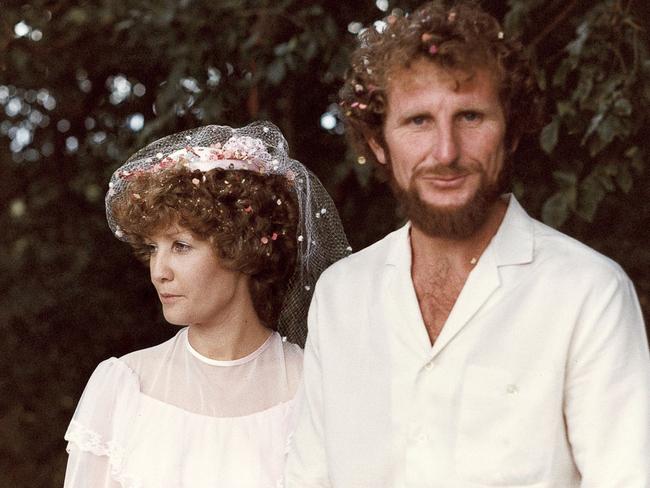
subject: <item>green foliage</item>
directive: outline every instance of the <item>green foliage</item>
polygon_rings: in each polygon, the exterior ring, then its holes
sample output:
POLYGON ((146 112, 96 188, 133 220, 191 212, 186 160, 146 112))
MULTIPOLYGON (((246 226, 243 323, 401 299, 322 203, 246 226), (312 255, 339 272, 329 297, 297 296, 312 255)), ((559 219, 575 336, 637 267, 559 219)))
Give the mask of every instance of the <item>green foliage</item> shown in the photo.
POLYGON ((573 181, 567 185, 565 180, 555 186, 555 191, 544 203, 542 215, 546 223, 561 227, 573 214, 589 222, 594 222, 599 207, 607 195, 617 191, 629 193, 636 179, 642 176, 646 151, 643 143, 649 118, 650 99, 647 88, 650 83, 650 72, 647 68, 649 57, 645 32, 627 3, 616 0, 597 2, 582 16, 571 19, 576 24, 574 36, 565 43, 560 56, 549 54, 541 43, 534 46, 540 69, 551 82, 546 92, 549 105, 552 109, 552 118, 541 132, 539 143, 552 165, 574 174, 573 181))
MULTIPOLYGON (((401 221, 387 187, 377 183, 369 164, 360 165, 346 149, 340 124, 328 131, 318 125, 322 113, 337 114, 336 96, 354 37, 347 29, 351 21, 368 25, 383 15, 372 1, 347 4, 330 0, 212 0, 87 2, 37 0, 4 4, 0 24, 0 153, 0 288, 0 366, 6 374, 0 384, 0 436, 7 441, 0 446, 0 486, 61 487, 65 460, 63 433, 90 372, 101 359, 160 342, 175 330, 163 324, 146 273, 123 244, 112 237, 104 221, 103 194, 110 174, 133 150, 168 133, 212 122, 237 126, 262 117, 276 122, 287 136, 294 155, 319 174, 336 201, 354 249, 367 245, 393 229, 401 221)), ((520 35, 529 46, 539 81, 548 98, 549 120, 539 137, 522 140, 515 161, 515 192, 534 215, 580 238, 620 261, 635 280, 644 309, 650 309, 650 252, 647 248, 650 188, 646 169, 650 83, 647 29, 639 20, 650 18, 644 2, 555 0, 484 1, 485 7, 506 19, 507 35, 520 35)), ((419 0, 390 1, 390 8, 414 9, 419 0)))

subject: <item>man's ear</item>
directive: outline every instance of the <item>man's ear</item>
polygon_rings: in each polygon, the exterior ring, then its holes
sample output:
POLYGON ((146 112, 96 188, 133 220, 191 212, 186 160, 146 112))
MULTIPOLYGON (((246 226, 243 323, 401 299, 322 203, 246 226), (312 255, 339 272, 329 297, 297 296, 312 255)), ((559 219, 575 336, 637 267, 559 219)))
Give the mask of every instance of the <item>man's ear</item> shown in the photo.
POLYGON ((378 162, 385 165, 386 163, 386 156, 385 151, 382 145, 378 143, 375 138, 367 138, 368 144, 373 152, 378 162))
POLYGON ((516 152, 520 139, 518 136, 515 140, 511 141, 510 148, 510 153, 513 154, 516 152))
POLYGON ((507 145, 506 149, 509 154, 512 155, 516 152, 522 135, 520 132, 514 134, 510 131, 506 130, 506 141, 507 145))

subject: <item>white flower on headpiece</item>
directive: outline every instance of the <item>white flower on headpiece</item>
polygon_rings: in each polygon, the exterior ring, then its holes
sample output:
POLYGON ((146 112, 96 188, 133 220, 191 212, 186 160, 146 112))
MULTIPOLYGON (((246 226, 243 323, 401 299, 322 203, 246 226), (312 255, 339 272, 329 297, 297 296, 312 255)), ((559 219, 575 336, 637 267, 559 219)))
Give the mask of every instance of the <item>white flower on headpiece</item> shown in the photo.
MULTIPOLYGON (((199 170, 205 172, 218 168, 236 170, 248 170, 262 172, 267 169, 271 156, 261 140, 250 136, 232 136, 223 146, 219 143, 213 144, 208 147, 196 146, 188 146, 171 153, 163 162, 168 161, 174 164, 181 164, 192 170, 199 170)), ((277 166, 272 168, 277 170, 277 166)))
POLYGON ((223 149, 224 152, 232 152, 241 157, 241 159, 268 159, 270 156, 263 142, 259 139, 248 136, 233 136, 224 144, 223 149))

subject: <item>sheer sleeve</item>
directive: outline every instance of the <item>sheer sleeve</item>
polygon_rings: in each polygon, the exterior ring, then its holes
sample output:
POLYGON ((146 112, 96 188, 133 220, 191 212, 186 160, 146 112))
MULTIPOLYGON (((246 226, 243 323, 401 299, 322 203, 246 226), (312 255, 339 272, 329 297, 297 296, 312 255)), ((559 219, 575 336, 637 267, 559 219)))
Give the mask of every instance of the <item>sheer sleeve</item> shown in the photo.
POLYGON ((128 479, 123 472, 124 457, 128 442, 129 425, 137 414, 140 393, 138 377, 131 369, 118 359, 112 358, 99 364, 92 375, 84 391, 65 436, 68 442, 67 449, 69 455, 65 479, 64 488, 78 488, 91 486, 95 488, 130 488, 138 486, 137 480, 128 479))

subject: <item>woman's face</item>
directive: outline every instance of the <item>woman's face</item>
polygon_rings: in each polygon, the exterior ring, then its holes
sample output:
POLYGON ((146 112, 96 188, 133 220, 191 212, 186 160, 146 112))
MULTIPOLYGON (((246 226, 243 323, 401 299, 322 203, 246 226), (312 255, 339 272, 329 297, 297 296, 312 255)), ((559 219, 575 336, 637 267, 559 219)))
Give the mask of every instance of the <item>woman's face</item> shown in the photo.
POLYGON ((175 224, 149 237, 146 242, 149 247, 149 263, 151 280, 162 303, 165 319, 172 324, 181 325, 208 326, 217 325, 241 312, 240 308, 251 303, 247 276, 240 272, 228 269, 220 262, 211 243, 207 240, 196 237, 192 232, 175 224))

